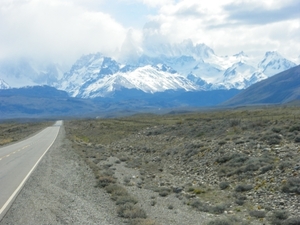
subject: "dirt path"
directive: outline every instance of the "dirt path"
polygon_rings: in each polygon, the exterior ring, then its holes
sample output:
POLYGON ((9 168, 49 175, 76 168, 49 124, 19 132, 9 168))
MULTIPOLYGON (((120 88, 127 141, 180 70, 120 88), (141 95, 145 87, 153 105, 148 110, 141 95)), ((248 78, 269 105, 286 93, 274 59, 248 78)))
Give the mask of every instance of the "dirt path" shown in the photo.
POLYGON ((93 187, 96 185, 93 173, 86 165, 85 163, 71 148, 70 142, 65 139, 65 130, 61 129, 59 136, 50 150, 45 156, 25 185, 8 212, 2 220, 0 224, 89 224, 118 225, 123 224, 116 214, 115 204, 110 199, 108 195, 104 190, 93 187))

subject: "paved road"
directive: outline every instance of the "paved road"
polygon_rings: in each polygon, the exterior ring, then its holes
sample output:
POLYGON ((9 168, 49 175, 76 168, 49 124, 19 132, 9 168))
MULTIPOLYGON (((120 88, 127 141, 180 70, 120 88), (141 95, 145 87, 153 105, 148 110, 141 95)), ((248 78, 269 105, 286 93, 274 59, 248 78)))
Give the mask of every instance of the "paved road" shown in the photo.
POLYGON ((37 134, 27 139, 17 143, 7 146, 0 148, 0 221, 4 215, 19 192, 32 172, 44 155, 49 149, 51 147, 57 136, 60 128, 63 122, 58 120, 54 125, 43 130, 37 134))

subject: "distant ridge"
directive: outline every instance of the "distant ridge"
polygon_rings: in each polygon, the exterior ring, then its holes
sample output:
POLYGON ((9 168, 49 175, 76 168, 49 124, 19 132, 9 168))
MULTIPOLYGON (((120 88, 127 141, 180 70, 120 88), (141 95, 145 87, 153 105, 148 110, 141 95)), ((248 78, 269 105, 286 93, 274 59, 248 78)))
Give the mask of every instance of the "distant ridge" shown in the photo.
POLYGON ((248 105, 259 104, 279 104, 286 103, 300 99, 300 65, 292 68, 259 82, 254 84, 227 101, 221 105, 228 106, 248 105))

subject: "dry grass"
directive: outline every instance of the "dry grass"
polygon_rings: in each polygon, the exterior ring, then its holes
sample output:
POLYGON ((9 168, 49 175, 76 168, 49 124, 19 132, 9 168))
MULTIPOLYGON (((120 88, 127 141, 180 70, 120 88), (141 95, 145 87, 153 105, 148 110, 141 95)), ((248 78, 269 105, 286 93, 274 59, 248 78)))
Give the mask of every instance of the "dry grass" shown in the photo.
POLYGON ((0 146, 9 144, 23 139, 47 127, 52 125, 54 122, 9 122, 3 121, 1 122, 0 123, 0 146))

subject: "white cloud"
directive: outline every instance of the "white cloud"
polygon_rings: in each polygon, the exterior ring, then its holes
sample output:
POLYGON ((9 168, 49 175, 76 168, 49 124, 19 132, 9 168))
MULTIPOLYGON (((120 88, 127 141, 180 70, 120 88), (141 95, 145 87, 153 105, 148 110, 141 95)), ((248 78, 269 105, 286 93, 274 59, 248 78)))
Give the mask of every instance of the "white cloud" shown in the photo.
POLYGON ((216 53, 222 55, 234 54, 243 50, 249 54, 253 53, 262 58, 265 51, 276 50, 288 58, 298 58, 300 49, 299 39, 300 31, 300 17, 297 12, 300 4, 299 0, 276 1, 272 0, 211 0, 207 1, 189 0, 118 0, 112 1, 100 0, 0 0, 0 59, 5 57, 23 55, 38 58, 48 58, 55 61, 66 60, 72 63, 82 54, 100 51, 106 54, 113 54, 116 49, 122 47, 124 40, 132 46, 126 50, 142 51, 141 46, 154 45, 158 43, 170 43, 181 42, 185 39, 190 39, 195 43, 204 43, 213 48, 216 53), (126 35, 130 29, 130 36, 126 35), (133 44, 140 45, 134 48, 133 44))
POLYGON ((30 0, 21 2, 7 1, 0 3, 0 27, 1 31, 0 42, 0 58, 9 56, 22 55, 33 57, 48 57, 54 60, 76 60, 81 54, 99 51, 106 53, 112 52, 118 47, 120 47, 126 35, 126 30, 116 21, 110 15, 100 12, 94 11, 90 11, 80 5, 77 5, 70 1, 65 1, 53 0, 49 1, 35 0, 30 0))
POLYGON ((299 22, 300 17, 299 13, 297 14, 300 4, 298 0, 279 1, 271 0, 266 1, 252 0, 243 1, 223 0, 198 1, 194 0, 185 0, 166 6, 161 7, 158 14, 150 18, 151 21, 145 26, 144 32, 145 40, 149 43, 156 43, 159 41, 179 42, 185 39, 190 39, 196 43, 204 43, 213 48, 217 54, 225 55, 230 54, 234 54, 243 50, 247 53, 262 57, 265 51, 276 50, 285 56, 292 58, 297 56, 300 49, 299 42, 299 22))

